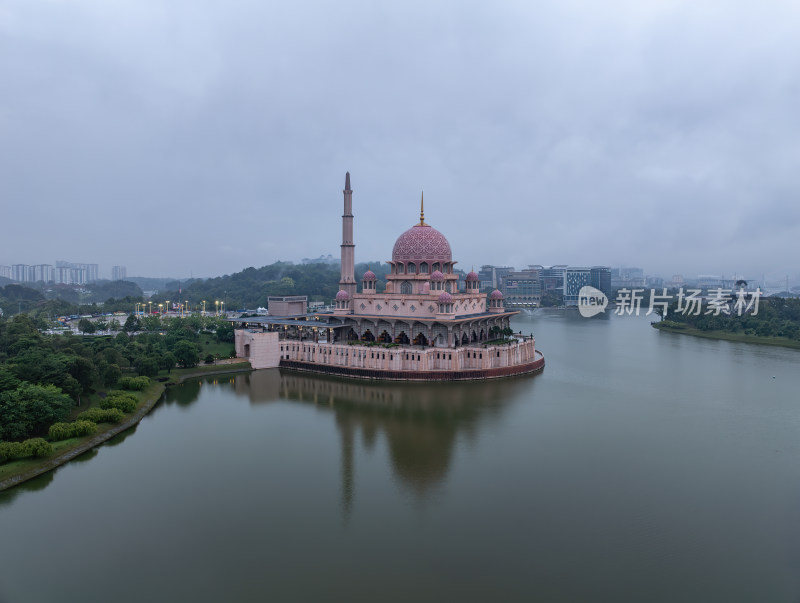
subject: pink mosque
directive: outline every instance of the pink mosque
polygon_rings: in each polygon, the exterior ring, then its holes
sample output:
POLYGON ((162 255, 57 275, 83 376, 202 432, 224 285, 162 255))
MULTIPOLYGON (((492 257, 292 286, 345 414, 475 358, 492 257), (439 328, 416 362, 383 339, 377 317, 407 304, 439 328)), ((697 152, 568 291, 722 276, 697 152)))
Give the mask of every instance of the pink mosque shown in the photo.
POLYGON ((385 291, 377 292, 377 276, 370 269, 362 275, 360 293, 355 275, 351 178, 348 172, 345 179, 342 231, 340 288, 332 311, 306 314, 304 298, 285 298, 270 300, 270 317, 233 319, 243 327, 236 330, 236 355, 248 358, 253 368, 279 367, 353 377, 404 380, 452 380, 493 378, 541 371, 544 366, 544 357, 536 350, 533 336, 513 335, 510 341, 497 343, 501 334, 510 332, 510 318, 518 312, 505 310, 501 292, 497 289, 487 296, 479 290, 478 276, 473 270, 466 275, 464 292, 459 291, 459 275, 455 273, 450 244, 442 233, 425 222, 423 200, 421 204, 419 222, 401 234, 394 244, 385 291))

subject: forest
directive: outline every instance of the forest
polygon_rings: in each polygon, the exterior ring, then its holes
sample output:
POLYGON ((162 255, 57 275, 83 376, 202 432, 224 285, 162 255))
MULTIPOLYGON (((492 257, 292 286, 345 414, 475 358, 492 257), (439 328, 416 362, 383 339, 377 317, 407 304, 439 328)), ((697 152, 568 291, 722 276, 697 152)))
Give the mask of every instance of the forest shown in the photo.
POLYGON ((728 308, 728 312, 709 313, 705 306, 699 314, 678 311, 677 302, 672 302, 668 308, 666 319, 659 323, 663 327, 677 329, 689 327, 702 331, 718 331, 764 337, 783 337, 794 340, 800 340, 800 298, 762 297, 758 303, 757 313, 752 307, 750 311, 740 313, 732 308, 728 308))
POLYGON ((212 317, 163 318, 153 315, 141 320, 131 314, 117 336, 84 337, 70 334, 54 335, 41 332, 42 321, 25 313, 9 318, 0 316, 0 462, 28 456, 44 456, 48 449, 46 444, 65 435, 84 435, 88 423, 120 420, 120 413, 132 412, 131 402, 135 397, 125 391, 141 389, 143 384, 178 367, 190 368, 201 362, 212 363, 219 353, 200 356, 203 350, 223 350, 223 356, 229 356, 233 348, 233 328, 231 324, 212 317))

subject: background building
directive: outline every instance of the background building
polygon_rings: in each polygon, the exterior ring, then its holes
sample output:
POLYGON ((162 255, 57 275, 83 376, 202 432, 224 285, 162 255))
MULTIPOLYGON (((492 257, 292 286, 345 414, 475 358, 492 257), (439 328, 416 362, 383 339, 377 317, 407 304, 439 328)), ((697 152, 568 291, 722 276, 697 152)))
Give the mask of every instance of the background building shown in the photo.
POLYGON ((563 294, 564 288, 564 276, 567 265, 555 265, 550 267, 540 267, 539 271, 540 277, 540 284, 542 293, 549 291, 555 291, 563 294))
POLYGON ((539 307, 541 299, 540 270, 538 267, 530 267, 521 271, 516 271, 506 274, 500 289, 504 296, 505 305, 512 307, 539 307))
POLYGON ((583 267, 567 267, 564 272, 564 306, 577 306, 580 289, 584 286, 591 285, 591 269, 583 267))
POLYGON ((610 299, 612 291, 611 284, 611 268, 604 266, 595 266, 590 269, 590 285, 601 291, 610 299))
POLYGON ((33 282, 33 274, 31 270, 32 267, 27 265, 21 264, 13 264, 11 267, 11 279, 18 282, 33 282))
POLYGON ((40 282, 49 283, 54 281, 54 266, 47 264, 41 264, 32 267, 34 271, 34 280, 37 282, 42 281, 40 282))
POLYGON ((499 289, 505 277, 515 270, 510 266, 503 266, 483 265, 478 273, 479 279, 479 287, 482 291, 487 288, 495 289, 499 289))
POLYGON ((112 266, 112 281, 125 280, 127 276, 126 266, 112 266))
POLYGON ((639 268, 616 268, 611 270, 611 288, 614 290, 622 288, 643 288, 645 284, 643 269, 639 268))

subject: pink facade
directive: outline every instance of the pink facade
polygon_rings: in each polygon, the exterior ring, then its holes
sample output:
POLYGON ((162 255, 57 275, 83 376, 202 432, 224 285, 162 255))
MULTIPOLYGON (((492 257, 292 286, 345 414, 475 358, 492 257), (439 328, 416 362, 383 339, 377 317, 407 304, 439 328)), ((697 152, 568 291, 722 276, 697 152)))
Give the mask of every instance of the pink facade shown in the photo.
POLYGON ((250 329, 236 329, 236 355, 249 357, 254 368, 275 364, 275 358, 283 366, 358 377, 381 378, 381 371, 390 379, 413 379, 422 374, 424 379, 461 379, 498 377, 541 370, 545 362, 536 350, 533 337, 517 336, 503 343, 502 337, 509 332, 510 317, 517 313, 505 311, 502 293, 495 291, 488 297, 479 291, 478 275, 471 271, 465 279, 466 291, 460 293, 449 242, 442 233, 425 223, 422 205, 419 223, 404 231, 394 244, 385 290, 378 292, 376 275, 369 269, 360 277, 361 289, 359 293, 354 272, 352 194, 348 172, 344 192, 344 213, 342 217, 341 278, 334 312, 320 313, 311 319, 287 323, 258 321, 262 329, 274 338, 257 339, 258 332, 250 329), (271 348, 269 352, 260 350, 261 346, 271 348))
POLYGON ((280 361, 279 348, 279 334, 275 332, 265 332, 241 329, 235 331, 235 345, 236 357, 247 358, 253 369, 274 368, 278 366, 280 361))
POLYGON ((526 338, 514 344, 482 347, 464 347, 456 349, 428 348, 424 349, 400 348, 385 348, 378 346, 342 345, 285 340, 281 341, 279 353, 281 360, 307 362, 353 368, 394 371, 457 371, 502 368, 534 362, 540 358, 535 349, 535 342, 533 338, 526 338))

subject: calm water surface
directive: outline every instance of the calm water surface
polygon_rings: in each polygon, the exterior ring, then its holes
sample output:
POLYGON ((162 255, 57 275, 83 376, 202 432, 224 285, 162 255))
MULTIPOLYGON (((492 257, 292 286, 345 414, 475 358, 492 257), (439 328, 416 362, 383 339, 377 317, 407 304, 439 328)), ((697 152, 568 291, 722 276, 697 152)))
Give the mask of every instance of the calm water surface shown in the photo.
POLYGON ((170 390, 162 404, 135 429, 60 469, 0 496, 0 602, 95 601, 787 601, 800 601, 800 352, 658 333, 643 316, 589 320, 557 312, 516 319, 515 328, 534 332, 548 364, 543 375, 480 383, 444 384, 378 384, 267 371, 190 382, 170 390))

